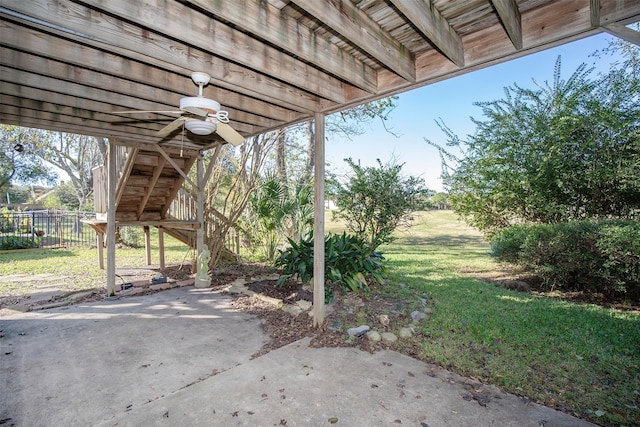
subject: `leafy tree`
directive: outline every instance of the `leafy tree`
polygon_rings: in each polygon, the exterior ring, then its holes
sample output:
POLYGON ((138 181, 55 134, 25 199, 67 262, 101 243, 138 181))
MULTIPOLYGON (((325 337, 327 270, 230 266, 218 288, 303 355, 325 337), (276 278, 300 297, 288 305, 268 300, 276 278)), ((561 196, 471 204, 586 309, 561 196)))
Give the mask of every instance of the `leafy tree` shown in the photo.
POLYGON ((11 182, 30 183, 36 183, 41 181, 52 183, 56 177, 55 173, 47 169, 41 158, 36 155, 33 148, 29 143, 29 133, 27 129, 16 126, 0 124, 0 192, 6 193, 11 182))
POLYGON ((449 195, 444 192, 438 192, 430 197, 429 203, 432 208, 441 210, 450 208, 448 199, 449 195))
MULTIPOLYGON (((2 152, 6 160, 8 152, 4 140, 10 141, 9 146, 19 143, 23 146, 25 155, 21 156, 15 156, 17 179, 24 182, 31 182, 44 179, 52 183, 56 176, 49 165, 62 170, 69 178, 71 186, 77 200, 76 206, 84 206, 93 191, 93 180, 92 169, 104 163, 106 158, 107 139, 102 138, 36 129, 1 125, 0 130, 2 134, 3 146, 2 152)), ((0 175, 3 169, 3 157, 0 153, 0 175)))
POLYGON ((81 208, 86 205, 89 198, 93 192, 93 168, 106 162, 107 140, 103 138, 97 138, 89 136, 49 131, 35 131, 31 142, 35 148, 36 154, 43 160, 65 172, 69 178, 69 182, 78 202, 73 204, 81 208))
POLYGON ((344 182, 335 182, 335 201, 339 211, 334 212, 334 217, 344 219, 349 230, 361 238, 365 239, 371 251, 375 250, 378 246, 393 240, 392 233, 398 228, 408 226, 412 218, 411 213, 424 208, 426 199, 430 192, 424 186, 424 180, 412 176, 406 177, 401 174, 403 165, 392 161, 384 165, 378 158, 378 167, 364 167, 349 158, 344 160, 352 170, 350 174, 344 182))
POLYGON ((561 61, 558 57, 552 83, 537 84, 537 89, 528 89, 515 85, 505 88, 505 99, 475 104, 482 108, 484 120, 473 120, 477 128, 475 133, 464 140, 440 123, 449 140, 448 146, 460 148, 464 156, 458 158, 442 148, 444 183, 450 195, 449 201, 453 209, 482 231, 492 234, 515 223, 554 223, 581 218, 627 218, 637 215, 640 204, 640 113, 638 80, 616 68, 594 80, 589 78, 591 71, 583 64, 566 80, 561 79, 561 61))

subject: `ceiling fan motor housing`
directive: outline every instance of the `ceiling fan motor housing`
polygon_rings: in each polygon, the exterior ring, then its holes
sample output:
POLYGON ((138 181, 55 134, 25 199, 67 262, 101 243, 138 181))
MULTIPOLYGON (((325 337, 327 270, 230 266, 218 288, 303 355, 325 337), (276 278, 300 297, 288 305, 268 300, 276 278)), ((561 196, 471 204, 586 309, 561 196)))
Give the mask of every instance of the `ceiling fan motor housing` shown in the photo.
MULTIPOLYGON (((216 101, 206 98, 198 96, 199 97, 183 97, 180 101, 180 109, 184 111, 188 110, 190 108, 195 108, 203 110, 213 115, 220 111, 220 104, 216 101)), ((205 120, 191 119, 186 121, 185 126, 191 132, 198 135, 208 135, 215 131, 217 127, 216 123, 212 120, 205 120)))
POLYGON ((211 114, 215 114, 220 110, 221 106, 217 101, 202 97, 184 97, 180 99, 180 109, 184 111, 191 107, 192 107, 204 110, 211 114))

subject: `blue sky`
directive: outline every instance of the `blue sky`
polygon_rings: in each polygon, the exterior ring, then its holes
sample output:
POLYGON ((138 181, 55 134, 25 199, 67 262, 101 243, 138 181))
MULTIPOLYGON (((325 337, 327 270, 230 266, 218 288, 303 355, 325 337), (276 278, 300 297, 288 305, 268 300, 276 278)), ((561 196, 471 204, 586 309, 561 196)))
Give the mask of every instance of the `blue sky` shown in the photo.
POLYGON ((613 36, 603 33, 497 65, 407 92, 399 95, 396 108, 391 114, 387 124, 398 137, 387 133, 379 121, 372 122, 366 133, 351 140, 333 138, 326 142, 326 159, 329 164, 328 169, 339 173, 345 171, 344 158, 350 157, 367 166, 374 166, 378 157, 383 163, 394 157, 401 163, 405 164, 403 168, 404 173, 422 177, 429 189, 442 191, 440 158, 436 149, 423 141, 425 137, 438 144, 445 144, 446 138, 434 121, 441 118, 454 133, 462 137, 473 133, 475 128, 469 117, 482 118, 480 108, 472 104, 477 101, 490 101, 504 98, 504 87, 516 84, 523 87, 535 87, 534 79, 541 83, 552 80, 555 61, 560 54, 562 61, 562 77, 566 79, 583 63, 596 66, 593 76, 599 71, 606 71, 614 58, 606 56, 599 59, 589 56, 595 51, 606 47, 613 36))

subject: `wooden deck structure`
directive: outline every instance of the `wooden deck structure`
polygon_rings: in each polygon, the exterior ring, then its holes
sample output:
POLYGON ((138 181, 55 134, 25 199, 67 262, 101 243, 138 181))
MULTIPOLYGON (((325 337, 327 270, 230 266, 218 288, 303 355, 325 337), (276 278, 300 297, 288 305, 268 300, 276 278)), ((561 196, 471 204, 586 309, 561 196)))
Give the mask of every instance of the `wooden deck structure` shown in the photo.
MULTIPOLYGON (((194 87, 189 78, 192 71, 204 71, 214 78, 206 93, 229 111, 230 125, 246 137, 314 118, 319 129, 326 114, 429 84, 604 31, 638 43, 638 33, 624 26, 640 19, 640 0, 155 0, 0 0, 0 122, 109 138, 112 146, 137 148, 140 161, 127 173, 109 167, 108 174, 114 183, 118 174, 130 184, 108 185, 107 200, 118 202, 107 226, 107 238, 113 234, 116 221, 161 221, 169 198, 177 192, 170 160, 152 147, 162 147, 184 172, 189 161, 171 157, 170 150, 182 146, 197 153, 220 140, 187 134, 183 142, 179 131, 160 139, 157 133, 172 116, 145 113, 134 118, 115 112, 123 110, 172 110, 182 96, 192 96, 194 87), (158 179, 153 191, 139 183, 142 169, 158 179)), ((321 191, 323 151, 316 160, 316 190, 321 191)), ((316 233, 323 231, 321 203, 316 214, 316 233)), ((317 307, 315 322, 322 322, 322 307, 317 307)), ((107 269, 114 259, 109 251, 107 269)), ((316 275, 316 288, 324 286, 316 275)))

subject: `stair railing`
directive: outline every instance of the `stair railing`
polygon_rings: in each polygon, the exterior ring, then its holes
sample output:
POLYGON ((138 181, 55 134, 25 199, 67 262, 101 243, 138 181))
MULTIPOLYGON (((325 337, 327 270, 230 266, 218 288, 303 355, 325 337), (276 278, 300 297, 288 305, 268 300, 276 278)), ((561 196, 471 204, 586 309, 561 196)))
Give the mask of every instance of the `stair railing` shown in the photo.
POLYGON ((185 221, 197 221, 197 200, 183 187, 179 189, 179 190, 171 204, 168 211, 168 217, 178 220, 185 221))

